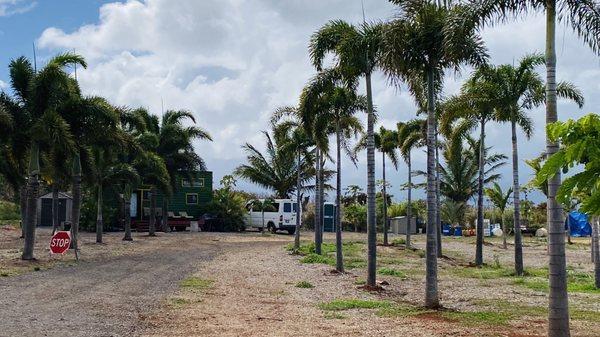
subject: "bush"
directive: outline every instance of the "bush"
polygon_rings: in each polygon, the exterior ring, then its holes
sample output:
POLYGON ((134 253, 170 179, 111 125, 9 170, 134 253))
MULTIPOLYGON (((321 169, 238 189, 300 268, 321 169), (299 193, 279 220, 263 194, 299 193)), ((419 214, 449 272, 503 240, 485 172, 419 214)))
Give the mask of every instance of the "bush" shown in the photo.
POLYGON ((20 219, 20 213, 19 206, 16 204, 11 202, 5 201, 1 201, 0 199, 0 220, 16 220, 20 219))
POLYGON ((231 176, 225 176, 221 181, 221 188, 214 191, 212 201, 203 208, 203 212, 212 215, 215 219, 210 219, 203 230, 214 231, 239 231, 244 229, 244 219, 247 212, 245 207, 246 201, 245 194, 234 190, 235 184, 235 179, 231 176))

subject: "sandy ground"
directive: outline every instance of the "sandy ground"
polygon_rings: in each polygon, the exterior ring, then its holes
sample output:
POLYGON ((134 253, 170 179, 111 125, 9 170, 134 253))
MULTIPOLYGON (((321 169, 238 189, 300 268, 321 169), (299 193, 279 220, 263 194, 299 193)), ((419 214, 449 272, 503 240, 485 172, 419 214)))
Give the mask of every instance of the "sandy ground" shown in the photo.
MULTIPOLYGON (((202 265, 197 277, 215 281, 210 287, 199 291, 181 290, 171 297, 181 303, 153 318, 143 336, 399 336, 545 336, 546 317, 521 317, 514 323, 500 326, 476 324, 432 314, 425 314, 407 317, 380 317, 373 309, 356 309, 339 312, 322 311, 317 305, 336 299, 382 300, 417 306, 422 305, 424 280, 424 259, 413 252, 406 253, 395 247, 378 247, 381 261, 403 257, 405 261, 397 261, 409 275, 406 279, 378 275, 378 279, 389 283, 383 292, 375 293, 366 292, 356 285, 366 277, 364 268, 356 268, 343 275, 334 274, 328 265, 299 263, 300 256, 291 255, 283 249, 284 244, 291 242, 291 238, 280 235, 263 239, 258 235, 252 246, 220 256, 202 265), (315 286, 311 289, 297 288, 296 283, 306 281, 315 286)), ((456 278, 449 272, 457 262, 465 263, 474 247, 469 239, 456 240, 448 238, 444 241, 447 254, 455 257, 440 261, 440 289, 442 304, 449 310, 471 311, 481 309, 481 301, 493 301, 484 308, 494 313, 493 299, 497 299, 506 305, 547 306, 547 295, 509 284, 504 280, 477 280, 456 278)), ((573 321, 573 336, 600 336, 600 295, 576 294, 571 296, 572 305, 598 316, 595 322, 573 321)), ((527 241, 525 260, 526 266, 541 266, 545 263, 544 246, 534 238, 527 241)), ((494 243, 485 247, 487 262, 496 258, 503 264, 512 262, 512 254, 494 243)), ((583 249, 569 249, 570 263, 589 266, 589 252, 583 249)), ((364 235, 346 234, 346 240, 366 240, 364 235)), ((424 246, 424 237, 415 238, 417 248, 424 246)), ((327 234, 326 239, 332 243, 334 237, 327 234)))
MULTIPOLYGON (((444 252, 448 257, 439 261, 439 290, 442 303, 448 312, 492 312, 521 308, 519 318, 506 324, 474 324, 465 316, 449 316, 436 313, 400 314, 383 314, 375 309, 356 309, 340 311, 321 310, 318 305, 337 299, 356 299, 380 301, 418 309, 424 297, 424 260, 420 251, 407 251, 399 247, 378 247, 378 266, 401 270, 406 277, 378 275, 378 280, 387 282, 382 292, 367 292, 359 287, 367 275, 361 263, 344 274, 335 274, 329 265, 300 263, 301 256, 290 254, 285 248, 294 238, 287 235, 262 235, 258 233, 159 233, 156 239, 135 233, 133 243, 121 241, 122 233, 106 234, 106 245, 96 245, 92 234, 83 234, 81 261, 76 263, 72 255, 51 258, 47 252, 48 232, 38 231, 37 263, 18 261, 20 243, 17 232, 0 228, 0 268, 7 276, 0 278, 0 336, 50 336, 66 331, 72 336, 412 336, 545 336, 546 316, 532 313, 547 306, 547 294, 514 284, 509 278, 476 278, 457 275, 456 269, 465 270, 474 253, 474 238, 444 238, 444 252), (314 288, 296 288, 299 281, 309 282, 314 288), (185 284, 186 280, 196 281, 190 287, 185 284), (531 306, 532 314, 526 314, 531 306)), ((572 321, 573 336, 600 336, 600 293, 570 293, 571 309, 587 314, 572 321)), ((592 268, 587 240, 579 240, 567 249, 569 267, 579 271, 590 272, 592 268)), ((499 240, 489 240, 484 249, 486 263, 510 266, 513 259, 512 246, 507 250, 502 249, 499 240)), ((543 241, 533 238, 525 241, 525 266, 542 267, 548 262, 543 241)), ((365 242, 365 234, 344 233, 345 241, 365 242)), ((416 248, 424 248, 424 236, 414 237, 416 248)), ((303 238, 310 240, 312 233, 303 233, 303 238)), ((333 236, 326 233, 326 241, 333 242, 333 236)), ((364 248, 356 255, 364 257, 364 248)))

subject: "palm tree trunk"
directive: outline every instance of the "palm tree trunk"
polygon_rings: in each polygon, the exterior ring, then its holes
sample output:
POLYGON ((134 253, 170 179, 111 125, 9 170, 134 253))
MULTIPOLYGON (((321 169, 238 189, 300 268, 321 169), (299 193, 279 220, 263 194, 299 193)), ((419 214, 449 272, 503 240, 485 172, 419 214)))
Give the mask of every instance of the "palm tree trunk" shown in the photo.
POLYGON ((388 246, 388 227, 387 206, 387 202, 386 183, 385 160, 385 152, 382 152, 382 170, 383 186, 382 190, 383 204, 383 242, 384 246, 388 246))
POLYGON ((320 195, 321 197, 320 188, 320 177, 321 159, 320 157, 321 153, 319 148, 317 146, 316 153, 316 158, 315 191, 315 221, 314 225, 315 237, 315 253, 321 255, 321 234, 320 236, 321 222, 320 218, 321 212, 321 206, 320 195))
POLYGON ((168 205, 168 198, 167 200, 166 196, 163 196, 162 214, 161 221, 161 228, 163 232, 167 233, 171 230, 170 229, 168 225, 167 211, 168 205))
POLYGON ((54 236, 54 234, 57 230, 59 226, 58 207, 58 186, 55 182, 52 185, 52 221, 53 229, 52 233, 54 236))
POLYGON ((27 206, 26 217, 27 221, 25 225, 24 248, 22 255, 22 260, 33 260, 34 258, 33 251, 34 253, 35 236, 37 213, 37 200, 39 185, 38 177, 39 171, 39 147, 37 143, 33 143, 31 151, 29 167, 29 176, 27 188, 27 206))
POLYGON ((434 76, 433 69, 431 66, 427 73, 427 80, 428 100, 427 109, 428 113, 427 120, 427 212, 426 245, 426 282, 425 305, 428 308, 439 308, 437 270, 437 247, 436 224, 436 182, 435 173, 436 169, 435 162, 435 130, 436 118, 435 114, 434 81, 434 76))
POLYGON ((568 244, 572 244, 571 235, 570 217, 569 215, 570 211, 566 212, 566 223, 567 231, 566 235, 567 235, 568 244))
POLYGON ((27 184, 23 184, 20 188, 20 203, 21 225, 21 235, 20 239, 25 237, 25 229, 27 221, 27 184))
POLYGON ((102 243, 103 235, 103 192, 102 183, 98 183, 97 198, 97 210, 96 233, 96 243, 102 243))
POLYGON ((436 121, 435 130, 435 143, 436 177, 435 175, 436 183, 436 225, 437 247, 437 255, 439 259, 443 256, 442 251, 441 214, 440 209, 441 209, 440 186, 440 174, 439 151, 438 129, 436 121))
MULTIPOLYGON (((129 193, 124 193, 124 202, 125 206, 124 217, 124 229, 125 233, 123 239, 125 241, 133 241, 132 237, 131 228, 131 194, 129 193)), ((130 187, 125 188, 128 190, 129 188, 130 187)))
POLYGON ((376 248, 377 238, 375 192, 375 161, 374 154, 375 150, 374 137, 374 120, 373 103, 371 81, 371 74, 367 72, 366 77, 367 105, 367 232, 368 248, 367 271, 367 286, 375 287, 376 283, 376 248))
POLYGON ((73 199, 72 203, 71 218, 72 223, 71 230, 71 246, 73 250, 74 248, 76 255, 78 248, 78 233, 80 217, 81 203, 81 165, 79 151, 73 156, 72 179, 72 195, 73 199))
POLYGON ((483 237, 484 233, 483 222, 484 218, 483 209, 483 196, 484 174, 485 150, 485 120, 483 117, 480 121, 480 134, 479 157, 478 191, 477 192, 478 196, 477 201, 477 225, 476 232, 477 236, 476 241, 476 255, 475 262, 477 266, 483 266, 483 243, 484 239, 483 237))
POLYGON ((150 193, 150 202, 151 206, 150 207, 149 228, 149 236, 156 236, 155 232, 156 230, 156 188, 152 186, 150 193))
POLYGON ((501 227, 503 234, 503 248, 506 249, 507 249, 507 233, 504 216, 504 209, 502 209, 501 212, 501 220, 500 218, 501 223, 501 227))
MULTIPOLYGON (((561 176, 558 170, 553 178, 548 179, 548 199, 547 204, 549 259, 549 318, 548 335, 552 337, 559 336, 570 336, 566 265, 564 231, 561 206, 556 199, 556 195, 561 183, 561 176)), ((547 78, 546 97, 547 101, 546 108, 546 124, 557 122, 556 69, 555 35, 556 31, 556 0, 547 0, 546 5, 546 58, 547 78)), ((559 144, 546 139, 546 153, 549 157, 558 151, 559 144)))
POLYGON ((595 287, 600 290, 600 243, 599 234, 600 228, 597 217, 594 217, 592 221, 592 250, 594 254, 594 258, 593 260, 594 264, 595 276, 595 287))
POLYGON ((407 219, 407 223, 406 236, 405 245, 407 249, 411 248, 411 229, 412 207, 412 179, 411 156, 410 151, 407 158, 408 174, 408 184, 407 207, 406 215, 407 219))
POLYGON ((296 228, 294 242, 294 250, 297 251, 300 249, 300 238, 301 216, 301 165, 302 167, 301 158, 301 153, 299 148, 297 151, 297 170, 296 193, 296 228))
POLYGON ((518 157, 518 148, 516 128, 516 122, 513 118, 511 122, 512 142, 512 155, 513 177, 513 200, 514 212, 513 217, 515 241, 515 271, 517 276, 523 276, 523 262, 522 239, 521 231, 520 210, 520 189, 519 180, 518 157))
POLYGON ((337 161, 336 163, 337 167, 336 190, 336 208, 335 217, 336 239, 336 270, 342 273, 344 272, 343 257, 342 245, 341 210, 341 133, 338 119, 336 126, 337 157, 337 161))

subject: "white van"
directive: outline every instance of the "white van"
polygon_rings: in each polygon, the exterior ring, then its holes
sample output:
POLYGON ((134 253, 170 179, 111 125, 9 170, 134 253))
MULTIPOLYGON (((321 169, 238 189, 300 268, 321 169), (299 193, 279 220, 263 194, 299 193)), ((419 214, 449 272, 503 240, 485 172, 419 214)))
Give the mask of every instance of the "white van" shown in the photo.
MULTIPOLYGON (((264 214, 264 228, 274 233, 278 230, 285 230, 290 234, 294 234, 296 229, 296 209, 298 206, 295 200, 289 199, 270 199, 273 201, 266 204, 264 214)), ((260 199, 247 202, 246 206, 247 212, 245 220, 245 224, 247 228, 257 228, 262 231, 263 225, 263 213, 261 209, 262 207, 256 204, 263 204, 266 199, 260 199)))

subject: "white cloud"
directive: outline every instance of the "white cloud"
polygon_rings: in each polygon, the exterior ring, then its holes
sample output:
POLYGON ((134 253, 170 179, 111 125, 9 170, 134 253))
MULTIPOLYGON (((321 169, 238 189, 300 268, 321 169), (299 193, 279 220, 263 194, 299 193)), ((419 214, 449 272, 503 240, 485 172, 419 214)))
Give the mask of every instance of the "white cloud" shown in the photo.
MULTIPOLYGON (((149 107, 153 113, 160 113, 162 97, 166 109, 188 109, 194 112, 200 125, 211 131, 215 140, 212 144, 202 143, 196 147, 215 173, 216 181, 245 159, 240 146, 246 141, 260 146, 264 141, 259 131, 268 128, 268 116, 276 106, 296 104, 300 89, 314 73, 307 56, 307 45, 312 32, 329 20, 339 18, 354 22, 362 21, 361 1, 333 0, 286 0, 182 0, 176 1, 156 0, 107 3, 100 8, 98 23, 83 26, 71 33, 52 27, 45 30, 37 43, 47 54, 73 48, 88 59, 89 69, 77 72, 85 93, 105 96, 117 104, 149 107)), ((533 17, 526 20, 485 30, 484 35, 494 63, 511 62, 532 51, 543 51, 544 23, 542 17, 533 17)), ((559 78, 572 80, 582 88, 588 100, 585 111, 597 108, 599 104, 598 59, 570 33, 559 31, 559 78)), ((378 73, 374 78, 374 97, 380 116, 379 123, 392 128, 396 121, 414 118, 415 108, 412 99, 405 90, 389 87, 385 78, 378 73)), ((537 132, 529 143, 522 141, 522 158, 530 158, 539 152, 544 143, 543 125, 544 115, 541 109, 531 113, 536 122, 537 132)), ((386 0, 365 1, 368 19, 386 20, 393 15, 393 6, 386 0)), ((505 126, 491 126, 488 138, 498 152, 506 152, 510 150, 505 126)), ((364 164, 356 170, 347 162, 344 183, 366 184, 366 175, 364 164)), ((406 169, 401 165, 399 173, 389 173, 396 196, 401 194, 396 188, 405 181, 406 169)), ((446 93, 451 94, 459 90, 461 77, 448 76, 446 93)), ((575 116, 582 114, 571 104, 560 104, 561 111, 573 111, 575 116)), ((424 155, 416 154, 415 167, 424 164, 424 155)), ((20 0, 0 1, 0 12, 4 4, 19 5, 20 0)), ((510 172, 508 166, 504 173, 508 185, 510 172)))
POLYGON ((17 14, 21 14, 27 12, 31 10, 37 6, 37 1, 21 0, 0 0, 0 17, 5 16, 9 16, 17 14))

